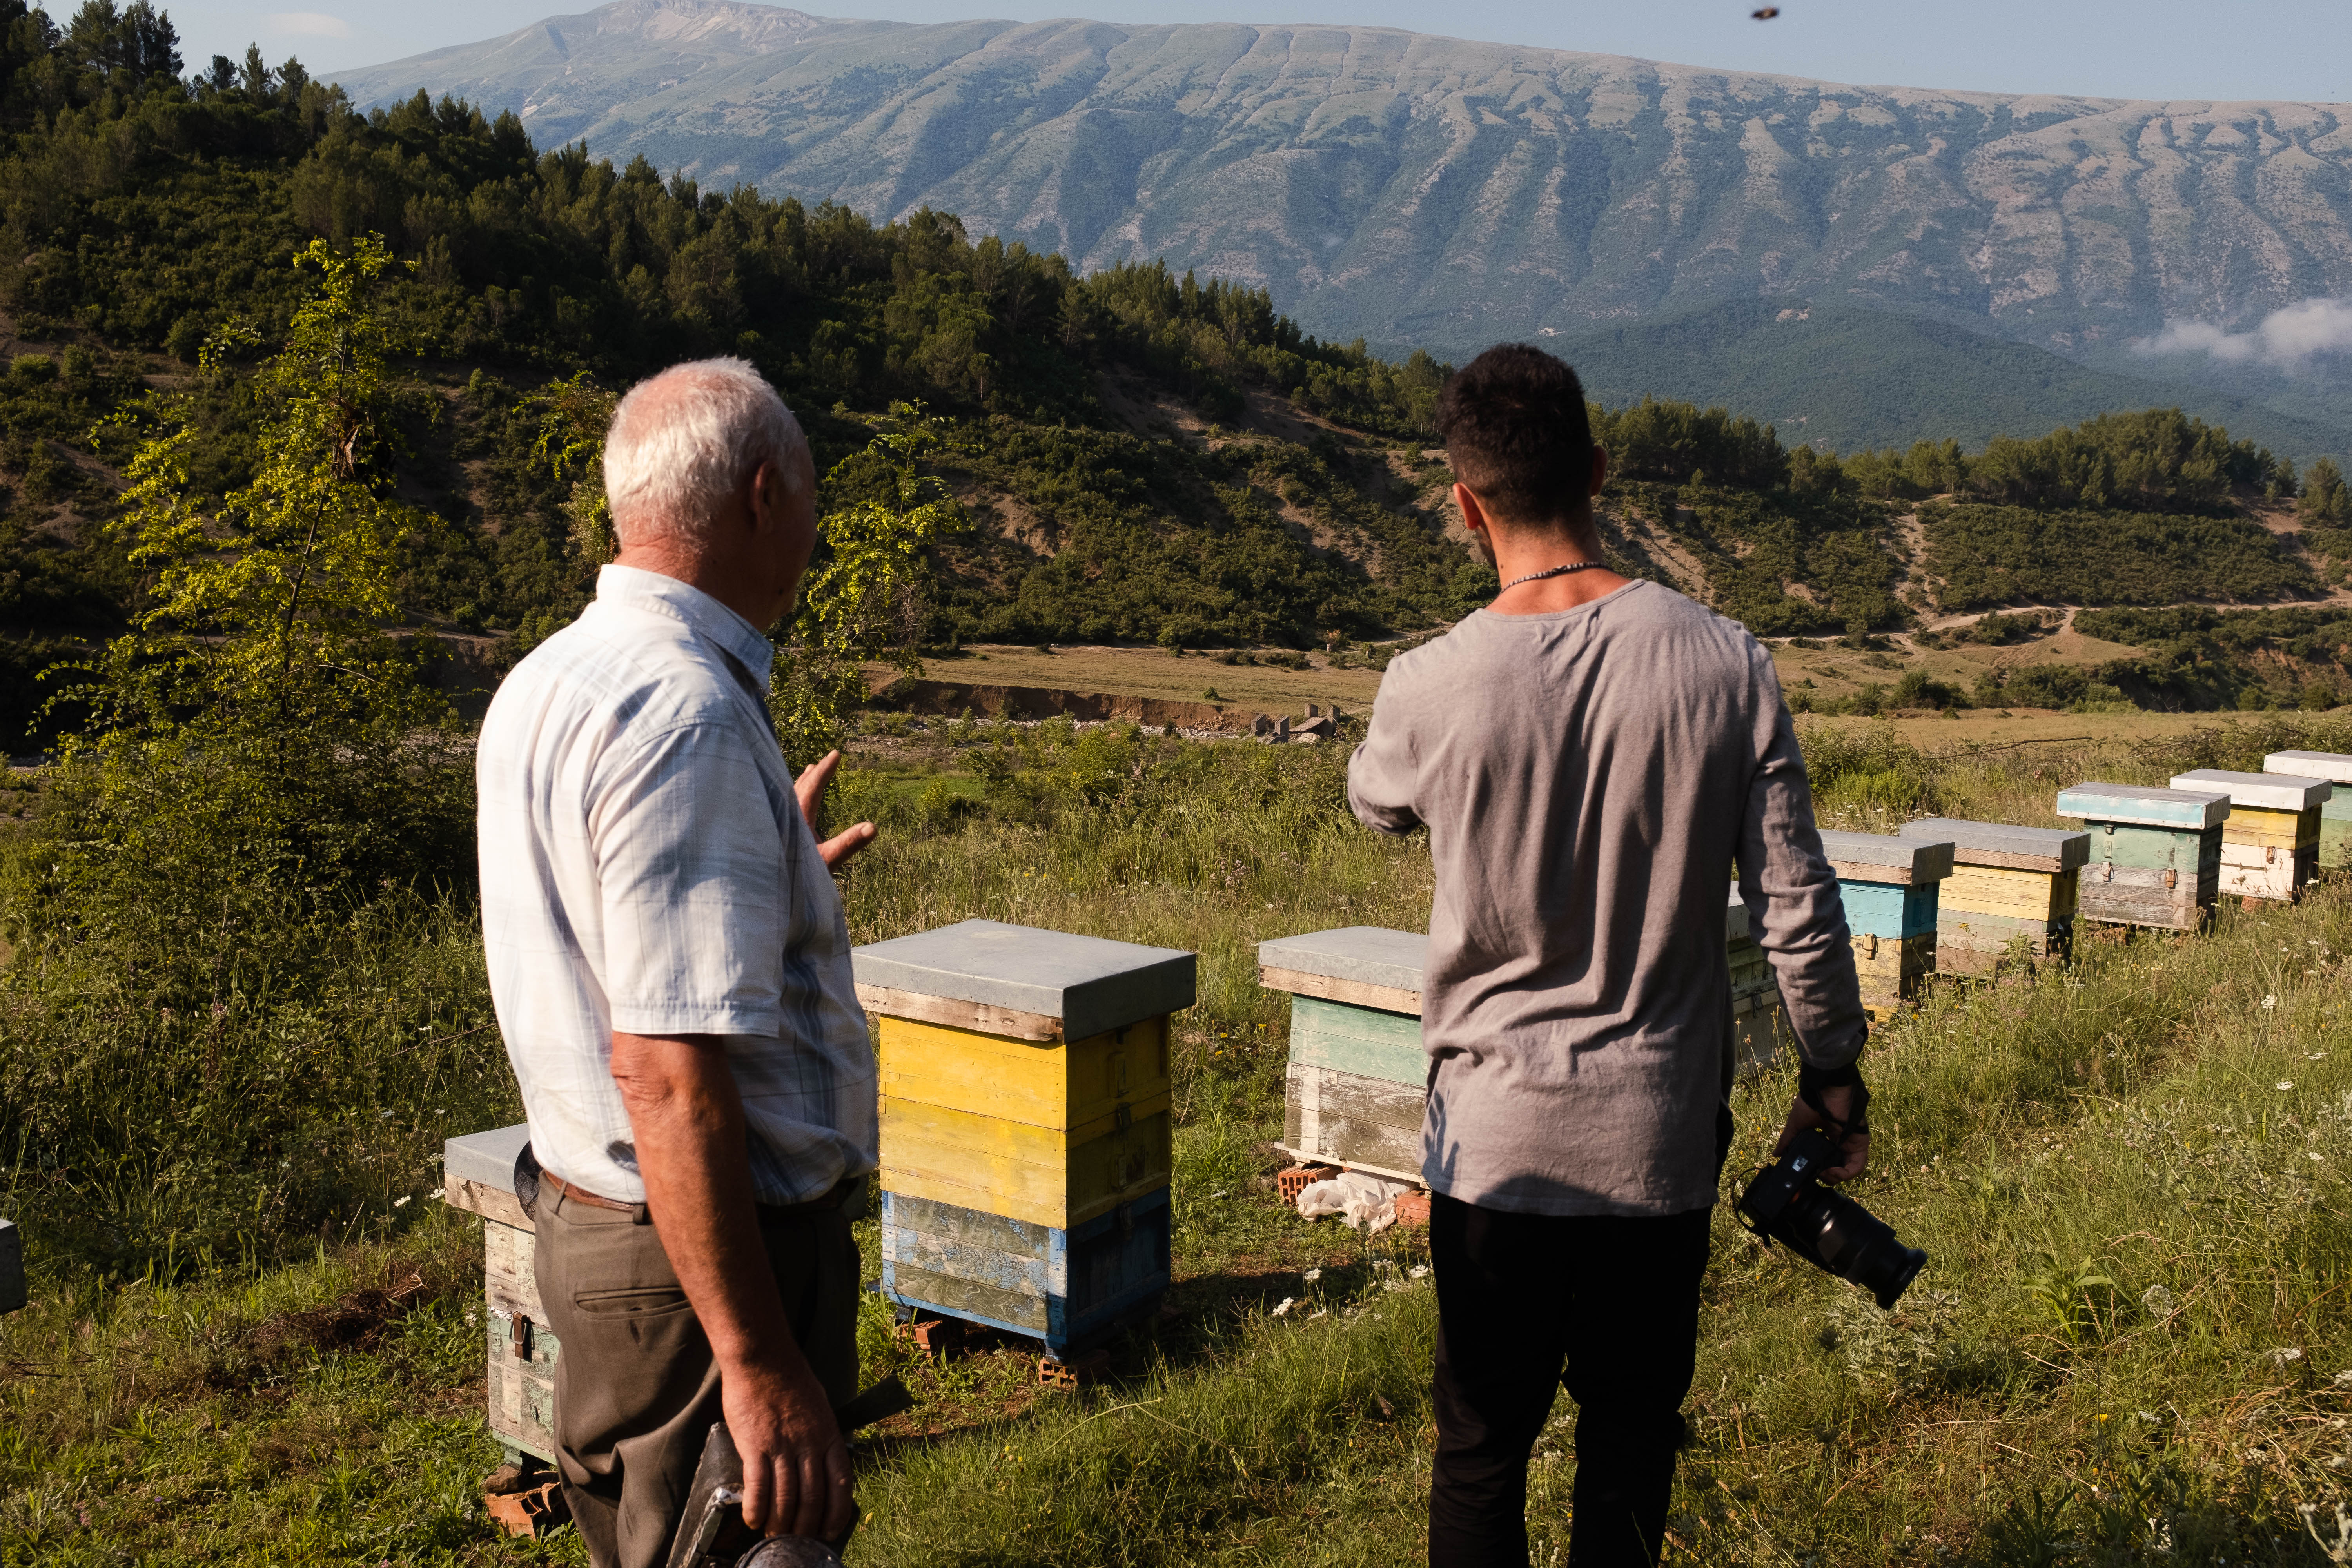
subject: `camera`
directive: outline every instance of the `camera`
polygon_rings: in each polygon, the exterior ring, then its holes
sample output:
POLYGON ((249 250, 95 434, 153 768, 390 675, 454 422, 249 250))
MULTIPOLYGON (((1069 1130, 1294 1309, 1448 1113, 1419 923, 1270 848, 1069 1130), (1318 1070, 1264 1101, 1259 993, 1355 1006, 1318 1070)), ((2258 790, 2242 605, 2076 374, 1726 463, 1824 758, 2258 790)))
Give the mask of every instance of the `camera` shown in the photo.
POLYGON ((1826 1271, 1873 1292, 1880 1308, 1890 1310, 1928 1260, 1924 1250, 1904 1246, 1892 1229, 1853 1199, 1820 1184, 1820 1173, 1842 1163, 1840 1152, 1819 1129, 1801 1131, 1780 1160, 1751 1176, 1737 1204, 1742 1226, 1768 1243, 1776 1239, 1826 1271))

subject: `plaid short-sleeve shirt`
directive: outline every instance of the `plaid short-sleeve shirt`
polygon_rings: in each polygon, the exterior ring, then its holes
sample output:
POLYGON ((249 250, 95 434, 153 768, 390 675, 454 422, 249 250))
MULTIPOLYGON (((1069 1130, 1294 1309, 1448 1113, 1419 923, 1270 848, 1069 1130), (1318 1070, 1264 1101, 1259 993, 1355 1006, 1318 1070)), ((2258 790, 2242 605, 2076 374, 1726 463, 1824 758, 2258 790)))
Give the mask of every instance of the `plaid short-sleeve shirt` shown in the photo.
POLYGON ((499 689, 482 727, 478 753, 479 850, 485 942, 492 994, 541 1163, 565 1180, 621 1202, 644 1199, 628 1118, 610 1070, 611 1034, 724 1036, 748 1121, 754 1197, 776 1205, 806 1200, 877 1164, 877 1066, 853 985, 845 910, 793 795, 793 781, 764 714, 772 647, 757 628, 697 588, 656 573, 606 565, 593 604, 521 661, 499 689))

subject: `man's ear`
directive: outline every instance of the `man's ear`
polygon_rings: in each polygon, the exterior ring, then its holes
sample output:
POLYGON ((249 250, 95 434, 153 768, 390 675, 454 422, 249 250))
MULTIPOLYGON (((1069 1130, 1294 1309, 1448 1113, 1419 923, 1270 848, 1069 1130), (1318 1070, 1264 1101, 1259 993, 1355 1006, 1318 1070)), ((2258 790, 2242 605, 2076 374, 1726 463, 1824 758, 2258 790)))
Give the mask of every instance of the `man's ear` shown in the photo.
POLYGON ((1471 532, 1491 532, 1487 515, 1479 498, 1467 486, 1456 481, 1452 488, 1453 497, 1463 516, 1465 526, 1471 532))
POLYGON ((750 520, 755 531, 763 531, 779 524, 785 500, 782 475, 773 462, 762 462, 755 469, 751 479, 747 501, 750 520))

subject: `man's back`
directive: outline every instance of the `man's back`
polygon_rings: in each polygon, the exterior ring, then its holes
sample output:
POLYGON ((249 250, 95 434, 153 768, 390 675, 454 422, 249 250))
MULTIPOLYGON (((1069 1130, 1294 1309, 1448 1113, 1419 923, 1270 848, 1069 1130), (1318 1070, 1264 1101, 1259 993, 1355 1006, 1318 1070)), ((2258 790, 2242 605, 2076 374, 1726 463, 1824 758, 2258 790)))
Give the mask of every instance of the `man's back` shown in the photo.
POLYGON ((1396 660, 1384 679, 1371 733, 1351 765, 1351 804, 1366 823, 1392 832, 1428 824, 1436 875, 1423 1033, 1433 1060, 1424 1169, 1435 1190, 1485 1207, 1538 1214, 1675 1214, 1716 1200, 1715 1128, 1731 1066, 1723 914, 1734 859, 1782 973, 1793 1025, 1810 1039, 1861 1027, 1850 969, 1822 961, 1847 941, 1834 881, 1821 858, 1797 747, 1769 656, 1745 630, 1661 586, 1638 582, 1583 605, 1549 615, 1473 614, 1445 637, 1396 660))

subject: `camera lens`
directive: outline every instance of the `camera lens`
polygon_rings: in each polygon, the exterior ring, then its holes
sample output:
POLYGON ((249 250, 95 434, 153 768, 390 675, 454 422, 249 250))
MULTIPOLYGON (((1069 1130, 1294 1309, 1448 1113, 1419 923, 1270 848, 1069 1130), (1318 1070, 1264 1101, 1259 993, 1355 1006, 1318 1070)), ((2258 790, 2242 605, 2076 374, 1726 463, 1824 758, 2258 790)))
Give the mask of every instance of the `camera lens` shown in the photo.
POLYGON ((1775 1233, 1826 1270, 1872 1291, 1881 1308, 1890 1310, 1926 1264, 1925 1251, 1905 1247, 1892 1229, 1856 1202, 1832 1191, 1814 1187, 1789 1205, 1775 1233))

